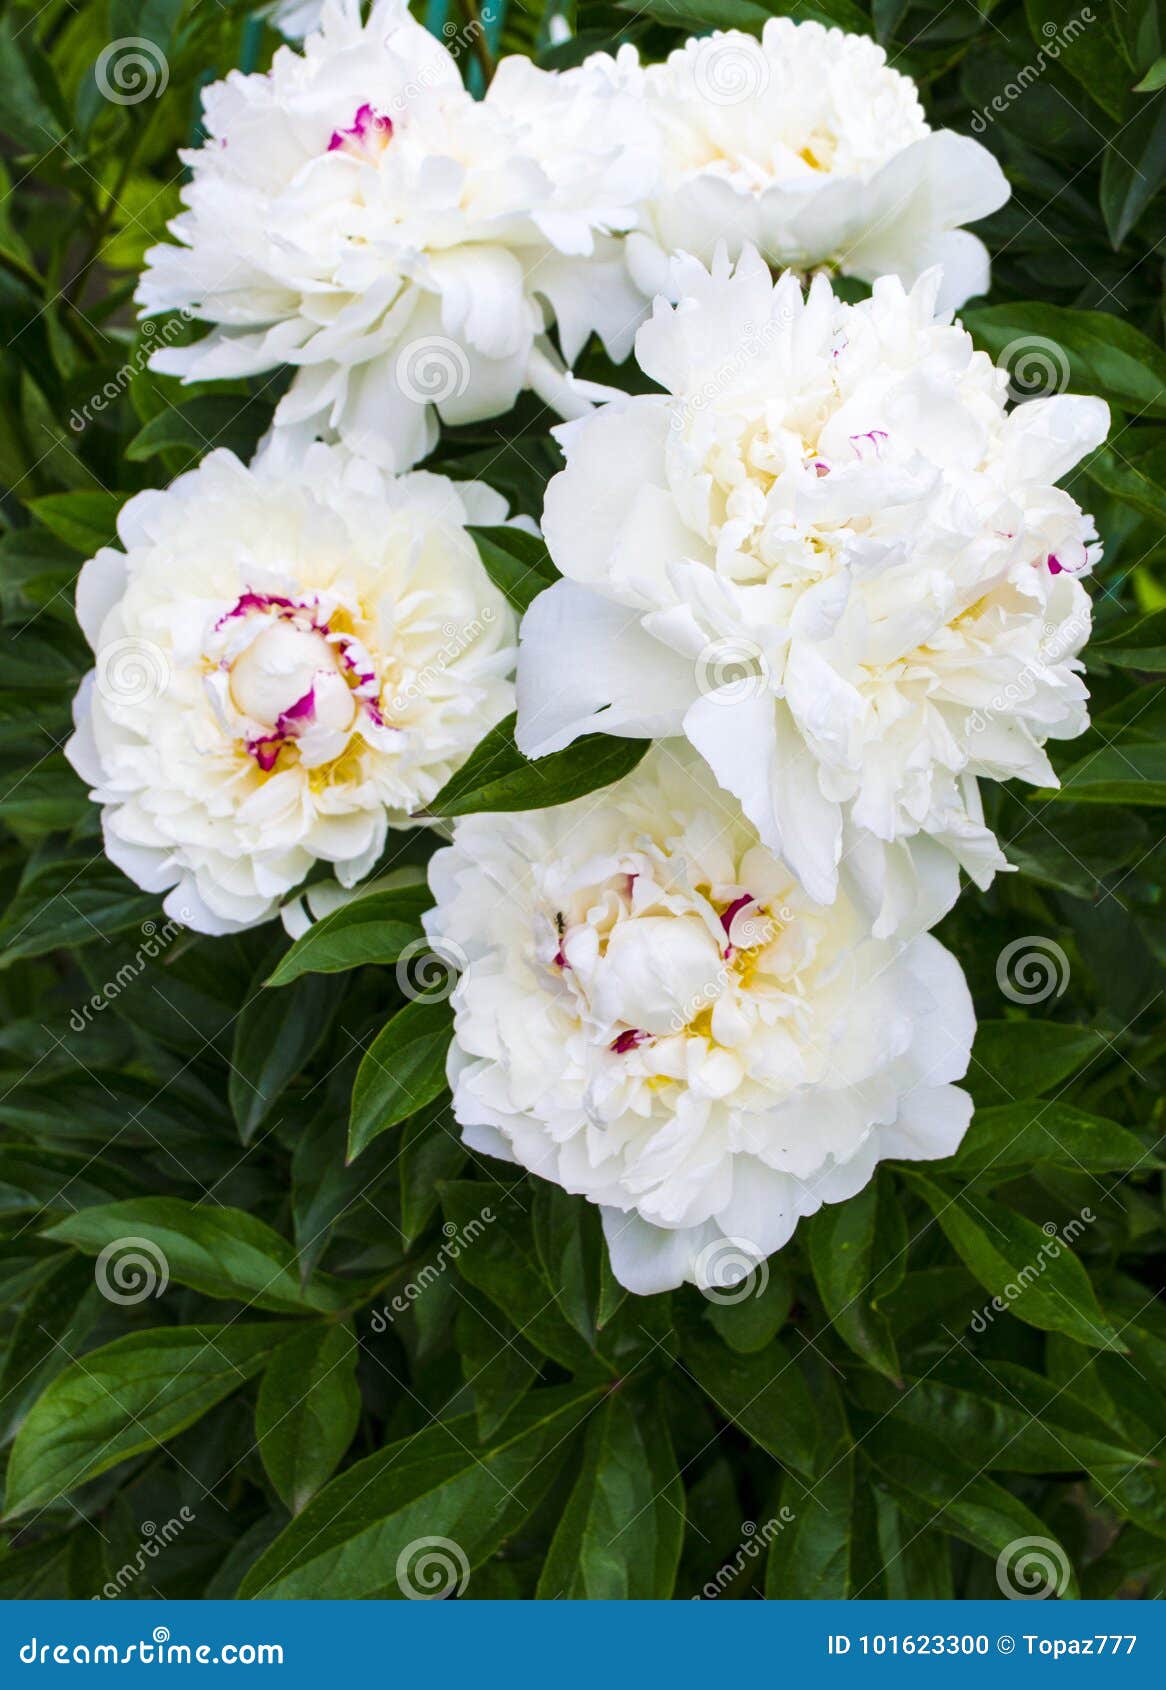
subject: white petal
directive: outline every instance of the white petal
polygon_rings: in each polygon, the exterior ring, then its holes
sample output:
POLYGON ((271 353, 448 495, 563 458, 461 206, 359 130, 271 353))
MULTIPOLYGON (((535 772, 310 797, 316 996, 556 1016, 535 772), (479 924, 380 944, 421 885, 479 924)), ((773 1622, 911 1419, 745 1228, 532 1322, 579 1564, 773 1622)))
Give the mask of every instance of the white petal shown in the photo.
POLYGON ((617 736, 654 738, 676 733, 695 686, 692 665, 642 631, 637 612, 592 593, 570 581, 561 581, 536 597, 521 624, 517 680, 518 721, 516 739, 525 756, 538 757, 564 748, 584 733, 599 731, 617 736))

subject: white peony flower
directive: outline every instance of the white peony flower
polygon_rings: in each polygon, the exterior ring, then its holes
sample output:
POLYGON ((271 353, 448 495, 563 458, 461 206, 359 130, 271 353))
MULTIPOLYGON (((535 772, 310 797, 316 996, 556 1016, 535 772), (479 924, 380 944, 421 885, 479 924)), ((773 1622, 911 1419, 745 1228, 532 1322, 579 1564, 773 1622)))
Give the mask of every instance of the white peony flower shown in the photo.
POLYGON ((610 232, 628 228, 651 171, 643 112, 598 69, 552 77, 519 56, 502 62, 483 102, 471 98, 448 51, 410 18, 403 0, 379 0, 362 27, 356 0, 328 0, 320 27, 298 52, 282 47, 267 74, 232 74, 204 92, 206 144, 181 154, 192 173, 172 230, 178 244, 151 248, 137 297, 145 315, 180 308, 216 326, 193 346, 160 348, 152 367, 194 381, 248 376, 292 364, 298 374, 276 411, 276 424, 340 440, 390 469, 405 470, 431 450, 438 436, 434 407, 448 424, 501 415, 529 385, 567 416, 587 408, 543 334, 554 312, 565 357, 572 361, 593 329, 615 357, 625 357, 644 302, 626 272, 621 243, 610 232))
POLYGON ((1004 860, 983 821, 974 776, 1056 784, 1043 743, 1080 734, 1087 722, 1086 691, 1075 656, 1090 632, 1090 599, 1077 577, 1099 556, 1091 521, 1055 482, 1106 436, 1108 410, 1098 399, 1057 395, 1006 411, 1006 378, 960 327, 934 321, 935 272, 907 292, 893 277, 877 282, 872 300, 848 307, 819 276, 805 297, 792 274, 774 286, 763 260, 749 251, 731 272, 722 254, 711 274, 691 259, 677 263, 678 308, 660 301, 636 340, 639 365, 665 392, 629 398, 560 430, 568 465, 548 486, 543 524, 549 550, 566 578, 538 597, 524 620, 518 674, 519 744, 529 757, 547 753, 594 729, 630 736, 687 735, 762 834, 821 903, 836 896, 840 865, 884 933, 933 923, 958 895, 958 862, 983 886, 1004 860))
POLYGON ((331 862, 345 887, 367 875, 383 851, 388 826, 405 826, 513 704, 514 614, 486 576, 465 523, 502 521, 506 503, 489 488, 419 472, 392 481, 373 466, 322 444, 289 462, 272 450, 247 469, 228 451, 216 451, 166 491, 138 494, 120 512, 120 550, 103 549, 80 571, 76 613, 97 660, 74 702, 76 732, 66 751, 102 809, 106 852, 131 879, 150 892, 174 888, 164 906, 201 932, 228 933, 263 921, 319 860, 331 862))
POLYGON ((975 1017, 958 963, 932 937, 878 941, 849 899, 820 907, 768 850, 682 741, 655 746, 633 774, 600 794, 540 812, 463 818, 429 865, 436 907, 425 920, 430 939, 467 959, 453 998, 456 1030, 448 1067, 456 1117, 469 1147, 512 1161, 601 1206, 614 1272, 630 1290, 648 1294, 691 1281, 703 1287, 723 1285, 787 1243, 800 1217, 853 1195, 868 1182, 880 1158, 928 1159, 954 1153, 970 1119, 971 1101, 954 1083, 967 1069, 975 1017))
POLYGON ((632 269, 649 295, 666 288, 666 255, 684 252, 709 261, 721 240, 735 257, 747 243, 756 245, 772 266, 806 269, 825 264, 867 280, 894 273, 909 285, 934 263, 944 267, 943 304, 955 306, 988 289, 989 262, 984 244, 961 227, 1000 208, 1010 188, 992 154, 972 138, 928 128, 913 80, 888 66, 884 50, 868 38, 776 17, 766 23, 760 41, 735 29, 689 40, 659 65, 640 67, 634 47, 623 47, 616 59, 596 55, 614 84, 639 94, 654 122, 660 172, 646 209, 646 228, 628 241, 632 269))
POLYGON ((263 13, 274 27, 289 41, 301 41, 320 26, 324 10, 324 0, 279 0, 276 4, 267 7, 263 13))

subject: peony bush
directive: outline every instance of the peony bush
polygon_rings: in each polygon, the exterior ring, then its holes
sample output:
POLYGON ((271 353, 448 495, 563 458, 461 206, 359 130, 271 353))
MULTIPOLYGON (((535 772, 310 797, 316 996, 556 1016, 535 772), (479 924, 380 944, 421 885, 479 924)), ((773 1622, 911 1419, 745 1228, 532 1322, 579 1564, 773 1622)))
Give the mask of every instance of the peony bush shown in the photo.
POLYGON ((547 6, 123 3, 6 14, 5 433, 0 449, 4 716, 0 1250, 6 1596, 552 1599, 1157 1597, 1166 1574, 1162 1079, 1166 465, 1157 116, 1166 46, 1148 3, 1105 14, 1022 0, 956 18, 938 1, 547 6))

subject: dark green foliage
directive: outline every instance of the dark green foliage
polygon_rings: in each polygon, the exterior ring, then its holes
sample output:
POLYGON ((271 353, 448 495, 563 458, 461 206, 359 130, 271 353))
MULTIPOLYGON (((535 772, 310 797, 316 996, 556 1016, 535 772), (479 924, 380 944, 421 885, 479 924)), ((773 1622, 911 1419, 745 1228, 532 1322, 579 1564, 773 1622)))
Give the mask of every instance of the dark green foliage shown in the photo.
MULTIPOLYGON (((275 928, 217 941, 180 933, 103 858, 96 812, 59 752, 87 654, 72 612, 81 561, 113 537, 119 505, 224 444, 246 455, 269 421, 282 380, 188 389, 145 368, 150 339, 128 303, 143 254, 177 209, 178 151, 196 134, 198 86, 240 64, 263 66, 277 43, 245 3, 54 1, 0 12, 5 191, 0 217, 0 487, 0 1302, 0 1415, 8 1530, 0 1596, 92 1597, 134 1563, 151 1523, 180 1523, 170 1542, 123 1586, 130 1596, 384 1596, 426 1587, 408 1552, 426 1537, 456 1546, 453 1586, 470 1598, 996 1596, 995 1556, 1018 1538, 1048 1538, 1069 1565, 1065 1594, 1162 1596, 1166 1574, 1166 1318, 1163 1314, 1166 883, 1166 361, 1161 243, 1166 230, 1166 29, 1152 0, 1100 7, 1081 30, 1075 0, 797 0, 577 0, 575 38, 551 49, 538 10, 510 7, 502 45, 562 66, 623 39, 661 56, 693 29, 811 16, 871 33, 919 80, 932 123, 979 135, 1008 171, 1014 198, 980 230, 993 252, 993 296, 965 313, 970 332, 993 357, 1045 342, 1072 389, 1104 395, 1115 412, 1110 443, 1068 481, 1105 539, 1088 663, 1094 724, 1085 740, 1052 748, 1060 790, 988 792, 992 821, 1017 872, 961 899, 939 934, 967 969, 981 1025, 969 1081, 979 1109, 960 1152, 943 1165, 887 1168, 853 1201, 812 1218, 739 1303, 627 1295, 611 1278, 594 1209, 461 1145, 443 1081, 450 1005, 405 991, 397 962, 424 970, 422 861, 434 838, 398 835, 378 873, 408 869, 287 944, 275 928), (163 97, 121 108, 99 97, 93 67, 106 42, 127 35, 157 42, 170 70, 163 97), (1025 1003, 1000 963, 1010 945, 1050 944, 1053 987, 1025 1003)), ((558 803, 617 779, 644 748, 597 738, 531 765, 503 725, 436 798, 434 817, 558 803)), ((558 458, 546 415, 528 395, 512 417, 447 435, 431 467, 494 481, 516 510, 535 516, 558 458)), ((539 541, 506 528, 475 532, 486 570, 517 607, 555 573, 539 541)))

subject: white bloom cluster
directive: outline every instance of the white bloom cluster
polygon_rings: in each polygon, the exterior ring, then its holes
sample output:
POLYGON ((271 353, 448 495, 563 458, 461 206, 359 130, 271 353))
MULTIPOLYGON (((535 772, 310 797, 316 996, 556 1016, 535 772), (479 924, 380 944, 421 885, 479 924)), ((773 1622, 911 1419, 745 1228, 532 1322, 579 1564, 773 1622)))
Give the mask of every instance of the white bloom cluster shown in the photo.
POLYGON ((934 316, 937 276, 929 273, 909 293, 895 278, 880 279, 869 302, 844 305, 820 276, 805 293, 791 274, 774 285, 764 262, 751 250, 732 269, 722 255, 710 273, 692 259, 676 264, 677 307, 660 301, 636 340, 639 365, 665 392, 628 398, 560 430, 569 463, 548 487, 543 531, 564 579, 538 598, 523 623, 518 680, 520 746, 532 757, 563 747, 592 728, 623 735, 685 735, 817 900, 833 900, 842 867, 883 932, 932 924, 957 896, 959 864, 984 885, 1004 860, 982 818, 975 776, 1056 784, 1043 744, 1084 731, 1087 697, 1076 656, 1090 629, 1090 600, 1079 578, 1097 557, 1093 524, 1055 483, 1105 437, 1109 414, 1101 400, 1060 395, 1007 410, 1005 377, 960 328, 934 316))
POLYGON ((884 50, 871 40, 813 23, 775 17, 765 24, 760 41, 735 29, 689 40, 662 64, 641 67, 634 48, 624 47, 615 59, 596 56, 614 84, 636 93, 652 118, 658 169, 639 229, 628 242, 633 271, 649 295, 668 288, 667 256, 683 252, 709 262, 718 243, 726 243, 733 258, 751 244, 776 268, 812 269, 825 264, 867 281, 892 273, 909 285, 934 264, 943 267, 942 304, 955 307, 988 288, 989 263, 984 243, 961 227, 1000 208, 1010 189, 994 157, 972 138, 928 128, 913 80, 888 66, 884 50))
POLYGON ((513 704, 514 613, 486 576, 465 523, 503 521, 506 504, 488 488, 419 472, 390 482, 376 467, 319 444, 288 466, 272 451, 246 469, 229 451, 215 451, 163 493, 141 493, 123 508, 118 524, 123 550, 103 549, 84 566, 78 585, 77 614, 97 660, 75 704, 76 731, 67 754, 101 805, 107 855, 145 890, 171 890, 165 909, 204 933, 226 933, 265 920, 319 859, 333 863, 345 886, 367 876, 383 851, 388 827, 406 825, 513 704))
POLYGON ((641 67, 632 48, 555 75, 518 56, 503 60, 482 102, 470 98, 451 53, 411 19, 403 0, 378 0, 363 25, 357 0, 329 0, 301 52, 281 48, 268 74, 234 74, 204 92, 206 143, 181 155, 191 171, 171 243, 151 249, 136 299, 146 314, 180 309, 214 326, 191 346, 159 348, 153 367, 195 381, 250 376, 290 364, 298 373, 276 412, 276 425, 344 443, 392 469, 408 469, 436 445, 438 420, 459 424, 502 414, 528 386, 565 417, 585 411, 594 392, 566 372, 593 331, 621 361, 650 297, 667 285, 669 253, 710 258, 716 240, 729 240, 734 255, 752 241, 774 266, 834 265, 861 278, 894 272, 910 283, 931 263, 943 266, 945 301, 956 305, 988 284, 984 245, 959 226, 1000 206, 1009 189, 992 156, 973 139, 927 129, 914 88, 867 39, 772 19, 759 42, 735 31, 689 42, 660 66, 641 67))
POLYGON ((601 797, 516 816, 474 816, 458 822, 453 845, 431 859, 430 880, 438 905, 425 924, 433 941, 462 951, 468 960, 453 997, 457 1031, 449 1069, 456 1117, 471 1148, 513 1161, 600 1205, 615 1275, 632 1290, 648 1294, 690 1281, 718 1286, 727 1240, 747 1269, 788 1240, 799 1218, 862 1189, 880 1157, 933 1158, 953 1152, 968 1122, 971 1100, 951 1083, 966 1071, 974 1024, 968 993, 956 960, 928 935, 903 945, 876 938, 845 896, 824 907, 810 898, 681 743, 654 747, 640 767, 601 797))
POLYGON ((983 887, 1005 862, 981 812, 979 778, 1055 782, 1044 746, 1087 725, 1082 665, 1097 534, 1060 481, 1107 432, 1103 403, 1060 395, 1008 410, 1005 378, 950 315, 988 283, 987 250, 964 226, 1001 206, 1009 189, 994 159, 972 139, 929 129, 913 85, 872 41, 775 17, 759 37, 717 31, 646 67, 629 47, 558 74, 510 57, 475 101, 449 52, 392 0, 297 0, 267 10, 303 49, 280 48, 266 74, 234 74, 204 92, 205 144, 182 155, 191 172, 171 242, 150 251, 137 297, 145 315, 179 309, 211 327, 189 346, 159 348, 154 368, 197 382, 295 371, 253 465, 217 450, 165 492, 139 494, 121 511, 119 539, 81 570, 76 608, 96 661, 78 696, 69 755, 102 807, 107 855, 181 920, 221 935, 281 914, 293 935, 347 902, 382 860, 388 828, 414 826, 439 789, 517 704, 519 748, 537 758, 594 731, 659 741, 617 786, 550 810, 464 817, 430 863, 429 940, 463 968, 448 1075, 465 1139, 600 1205, 615 1275, 633 1291, 722 1286, 787 1241, 800 1217, 857 1192, 883 1157, 940 1158, 956 1150, 972 1108, 962 1089, 975 1023, 959 965, 926 931, 955 901, 961 868, 983 887), (534 599, 520 630, 467 529, 506 520, 505 501, 488 487, 414 470, 448 425, 502 415, 527 388, 559 413, 566 467, 547 488, 542 530, 562 578, 534 599), (631 351, 656 391, 629 396, 576 380, 570 369, 593 333, 617 362, 631 351), (844 304, 824 271, 873 281, 868 301, 844 304))
POLYGON ((403 0, 378 0, 364 25, 357 0, 327 0, 320 25, 299 52, 282 47, 267 74, 234 74, 204 91, 205 145, 181 155, 191 171, 171 244, 151 248, 136 299, 146 314, 181 309, 215 326, 193 345, 160 349, 153 367, 194 382, 248 376, 292 364, 298 374, 276 413, 276 424, 340 441, 393 470, 408 469, 437 443, 437 421, 463 423, 501 414, 530 385, 570 415, 580 404, 545 333, 552 311, 567 360, 598 330, 614 358, 624 358, 643 308, 614 234, 630 228, 651 170, 646 117, 598 68, 551 77, 520 56, 502 61, 484 101, 472 99, 448 50, 410 17, 403 0))

